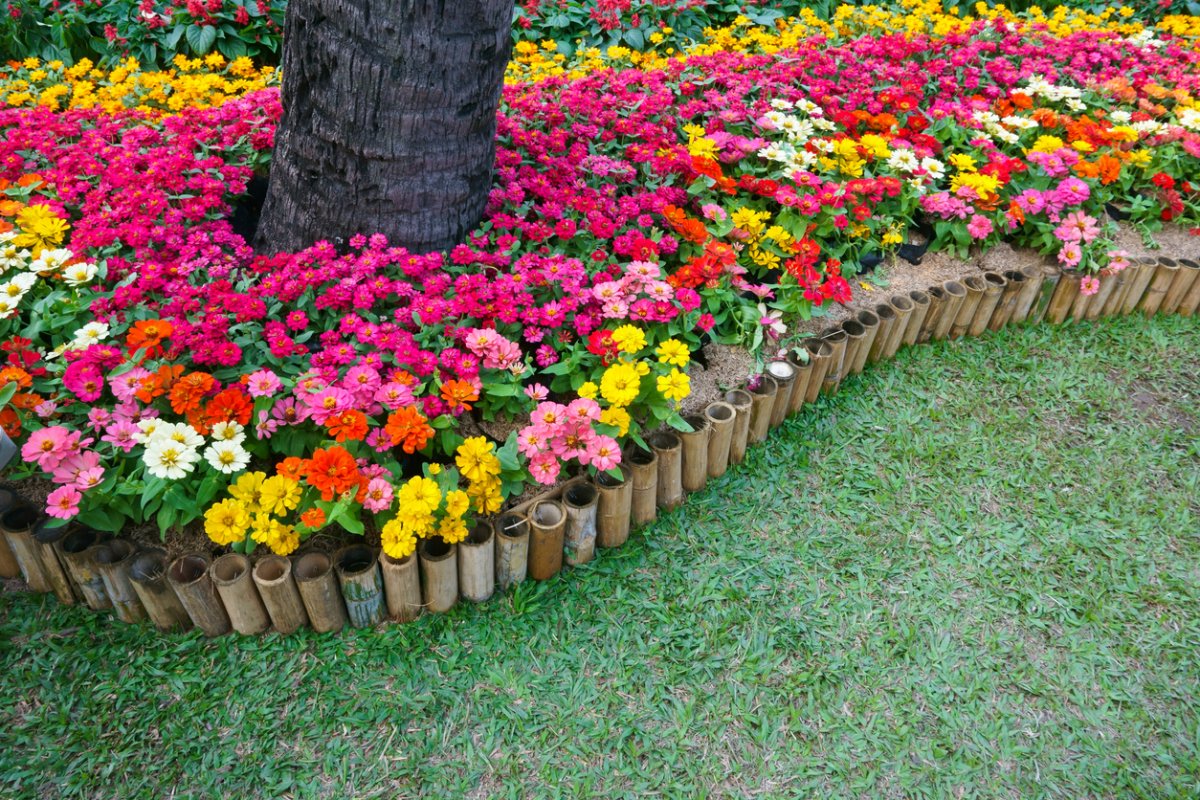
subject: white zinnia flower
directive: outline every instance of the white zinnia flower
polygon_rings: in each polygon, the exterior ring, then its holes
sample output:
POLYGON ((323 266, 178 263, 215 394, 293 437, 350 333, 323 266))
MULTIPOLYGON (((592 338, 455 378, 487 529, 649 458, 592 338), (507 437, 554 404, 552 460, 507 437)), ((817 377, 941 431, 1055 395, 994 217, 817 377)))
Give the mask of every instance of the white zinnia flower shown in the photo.
POLYGON ((81 286, 87 284, 95 277, 98 268, 96 264, 91 262, 84 262, 69 266, 64 270, 63 277, 64 281, 69 285, 75 287, 81 286))
POLYGON ((157 418, 144 418, 135 423, 140 432, 133 435, 134 440, 141 444, 147 444, 152 440, 169 424, 157 418))
POLYGON ((153 440, 170 440, 189 449, 197 449, 203 445, 205 440, 189 423, 163 423, 154 435, 153 440))
POLYGON ((87 324, 75 332, 71 345, 71 349, 84 349, 94 344, 100 343, 108 337, 110 328, 107 324, 98 322, 93 322, 87 324))
POLYGON ((44 249, 28 266, 29 271, 37 273, 57 271, 69 260, 74 256, 71 250, 63 248, 56 249, 44 249))
POLYGON ((204 453, 205 460, 216 470, 225 474, 230 474, 244 470, 249 462, 250 454, 237 443, 229 441, 218 441, 208 447, 204 453))
POLYGON ((940 180, 945 174, 945 165, 940 161, 931 157, 925 157, 920 161, 920 166, 929 176, 935 180, 940 180))
POLYGON ((239 423, 234 421, 216 423, 213 427, 210 434, 214 441, 219 442, 227 442, 235 444, 241 444, 245 439, 244 427, 239 423))
POLYGON ((920 168, 920 161, 912 150, 904 149, 897 149, 892 152, 887 161, 889 167, 897 171, 906 172, 913 172, 920 168))
POLYGON ((13 315, 17 312, 20 298, 11 298, 0 295, 0 319, 5 319, 13 315))
POLYGON ((154 477, 170 480, 178 480, 192 471, 199 457, 196 450, 188 448, 179 443, 170 440, 156 439, 147 446, 143 459, 149 474, 154 477))

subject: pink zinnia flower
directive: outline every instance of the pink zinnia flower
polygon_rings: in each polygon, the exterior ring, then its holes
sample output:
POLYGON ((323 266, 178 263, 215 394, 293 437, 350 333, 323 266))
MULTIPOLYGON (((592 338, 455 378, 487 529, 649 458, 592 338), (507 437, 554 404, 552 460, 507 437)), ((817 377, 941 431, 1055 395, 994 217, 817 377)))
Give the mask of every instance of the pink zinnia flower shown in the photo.
POLYGON ((993 232, 994 228, 993 223, 986 217, 975 213, 971 218, 967 226, 968 233, 975 239, 984 239, 993 232))
POLYGON ((1100 286, 1100 282, 1098 278, 1094 276, 1087 276, 1081 279, 1080 286, 1080 293, 1086 296, 1095 295, 1099 290, 1100 286))
POLYGON ((589 463, 599 471, 606 471, 615 467, 621 463, 621 453, 616 440, 608 436, 598 435, 591 440, 586 457, 589 463))
POLYGON ((1073 268, 1079 264, 1082 258, 1082 251, 1077 243, 1069 242, 1064 244, 1057 257, 1060 263, 1066 268, 1073 268))
POLYGON ((1095 239, 1101 232, 1096 219, 1080 210, 1076 210, 1066 216, 1054 232, 1057 237, 1064 241, 1089 243, 1095 239))
POLYGON ((59 488, 49 494, 46 503, 46 512, 49 516, 61 519, 71 519, 79 513, 79 503, 83 496, 76 487, 68 485, 59 488))
POLYGON ((535 383, 523 389, 527 397, 537 402, 544 401, 548 396, 548 388, 539 383, 535 383))
POLYGON ((366 495, 363 501, 363 505, 367 510, 377 513, 387 510, 391 505, 394 494, 393 488, 387 481, 380 478, 374 478, 367 484, 366 495))
POLYGON ((567 418, 578 421, 590 421, 599 419, 601 410, 599 404, 594 400, 586 398, 577 398, 568 405, 566 411, 567 418))
POLYGON ((540 452, 530 460, 529 469, 531 476, 538 482, 545 485, 551 485, 556 481, 560 471, 560 465, 556 456, 549 452, 540 452))
POLYGON ((78 434, 74 435, 63 426, 51 426, 33 432, 22 448, 21 453, 23 459, 28 462, 36 462, 44 471, 52 472, 62 460, 72 454, 74 447, 74 439, 78 439, 78 434))
POLYGON ((110 444, 126 453, 130 452, 138 443, 134 437, 141 432, 136 424, 128 419, 118 419, 108 427, 105 435, 101 437, 101 441, 110 444))
POLYGON ((268 369, 261 369, 249 375, 247 379, 247 388, 251 397, 267 397, 272 396, 282 388, 282 383, 279 377, 272 371, 268 369))

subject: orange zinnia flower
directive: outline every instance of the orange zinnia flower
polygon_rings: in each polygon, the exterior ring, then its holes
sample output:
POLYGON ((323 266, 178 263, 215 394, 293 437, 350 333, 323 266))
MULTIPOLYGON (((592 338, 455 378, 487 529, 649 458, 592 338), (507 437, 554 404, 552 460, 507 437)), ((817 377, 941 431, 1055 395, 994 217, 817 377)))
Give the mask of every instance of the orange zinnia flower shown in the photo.
POLYGON ((235 421, 244 426, 249 423, 253 410, 253 402, 241 384, 234 384, 217 393, 207 405, 205 416, 207 422, 212 425, 222 422, 235 421))
POLYGON ((128 332, 126 343, 131 353, 144 348, 152 352, 161 345, 164 339, 171 335, 173 331, 173 325, 165 320, 142 320, 135 322, 128 332))
POLYGON ((352 441, 360 441, 366 436, 368 429, 367 417, 362 411, 351 409, 338 414, 330 416, 326 421, 325 425, 338 443, 343 442, 348 439, 352 441))
POLYGON ((401 446, 405 453, 411 454, 424 448, 429 440, 434 434, 433 428, 427 424, 427 418, 414 406, 405 406, 390 414, 384 430, 391 439, 393 446, 401 446))
POLYGON ((355 459, 350 453, 340 446, 334 446, 327 449, 316 449, 309 461, 305 477, 308 484, 321 492, 323 500, 332 501, 336 495, 341 495, 350 490, 357 488, 361 477, 355 459))
POLYGON ((163 365, 157 372, 142 382, 135 395, 141 402, 148 403, 167 392, 183 372, 183 365, 163 365))
POLYGON ((322 527, 326 524, 326 515, 323 509, 317 507, 313 507, 303 512, 300 516, 300 521, 303 526, 312 530, 318 529, 322 527))
POLYGON ((307 469, 307 462, 301 458, 295 457, 288 457, 276 465, 277 475, 292 479, 298 481, 302 481, 307 469))
POLYGON ((15 409, 10 406, 7 406, 0 410, 0 425, 10 438, 16 439, 22 434, 22 427, 18 416, 15 409))
POLYGON ((479 399, 478 391, 471 383, 461 380, 451 380, 443 383, 441 389, 442 399, 446 401, 451 411, 461 407, 465 411, 469 411, 473 407, 469 404, 479 399))
POLYGON ((0 370, 0 386, 2 386, 15 381, 20 389, 27 389, 31 387, 32 379, 29 373, 25 370, 18 367, 8 366, 0 370))
POLYGON ((44 398, 36 393, 19 393, 14 395, 10 402, 13 407, 28 411, 31 411, 43 402, 44 398))
POLYGON ((178 379, 171 388, 169 398, 172 409, 178 414, 182 415, 199 408, 205 395, 211 390, 214 384, 214 379, 210 374, 202 372, 193 372, 178 379))

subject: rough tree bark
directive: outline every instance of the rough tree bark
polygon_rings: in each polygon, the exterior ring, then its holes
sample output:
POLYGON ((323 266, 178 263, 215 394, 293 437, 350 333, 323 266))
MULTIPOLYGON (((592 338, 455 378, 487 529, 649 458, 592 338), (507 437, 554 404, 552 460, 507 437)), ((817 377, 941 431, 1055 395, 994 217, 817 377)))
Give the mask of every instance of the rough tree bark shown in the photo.
POLYGON ((296 251, 323 239, 338 243, 357 233, 385 233, 391 243, 422 252, 448 248, 461 240, 482 218, 493 174, 497 109, 504 71, 511 51, 512 0, 291 0, 287 12, 283 59, 283 118, 278 129, 268 191, 255 243, 260 252, 296 251))

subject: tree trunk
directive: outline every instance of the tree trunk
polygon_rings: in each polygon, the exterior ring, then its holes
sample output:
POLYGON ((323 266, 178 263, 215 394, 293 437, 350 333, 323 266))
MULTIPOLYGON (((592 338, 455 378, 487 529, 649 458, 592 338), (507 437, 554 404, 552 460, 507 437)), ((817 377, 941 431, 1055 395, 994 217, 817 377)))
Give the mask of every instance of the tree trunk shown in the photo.
POLYGON ((277 131, 268 192, 255 244, 261 252, 297 251, 321 239, 341 245, 354 234, 385 233, 390 243, 419 253, 448 248, 461 241, 482 219, 493 175, 497 107, 511 47, 512 0, 290 0, 287 13, 283 55, 282 119, 277 131))

